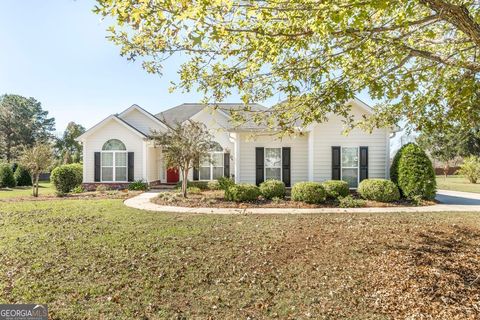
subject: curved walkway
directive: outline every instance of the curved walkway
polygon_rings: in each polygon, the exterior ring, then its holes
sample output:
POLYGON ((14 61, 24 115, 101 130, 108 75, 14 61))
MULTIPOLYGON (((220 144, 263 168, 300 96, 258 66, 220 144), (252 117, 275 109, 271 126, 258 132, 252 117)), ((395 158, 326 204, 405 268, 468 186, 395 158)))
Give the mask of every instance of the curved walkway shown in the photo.
POLYGON ((437 199, 443 203, 438 205, 419 207, 393 207, 359 208, 304 208, 300 209, 292 208, 251 208, 247 209, 225 208, 194 208, 171 206, 165 206, 152 203, 150 200, 158 195, 162 191, 152 191, 143 193, 135 197, 125 200, 124 204, 129 207, 152 211, 180 213, 219 214, 299 214, 322 213, 337 213, 341 212, 358 213, 365 213, 416 212, 465 212, 480 211, 480 194, 476 194, 460 192, 439 190, 437 194, 437 199))

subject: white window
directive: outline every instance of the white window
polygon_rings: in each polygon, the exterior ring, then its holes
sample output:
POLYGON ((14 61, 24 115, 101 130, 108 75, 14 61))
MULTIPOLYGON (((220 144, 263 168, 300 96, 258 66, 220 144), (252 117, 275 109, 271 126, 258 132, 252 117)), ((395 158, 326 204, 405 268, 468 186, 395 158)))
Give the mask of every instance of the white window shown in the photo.
POLYGON ((265 159, 264 163, 265 171, 265 180, 269 179, 282 180, 282 148, 265 148, 265 159))
POLYGON ((199 169, 199 180, 216 180, 224 176, 224 152, 210 152, 209 155, 201 159, 199 169))
POLYGON ((358 186, 359 172, 359 147, 342 147, 341 158, 341 179, 348 182, 350 188, 355 188, 358 186))
POLYGON ((124 144, 119 140, 115 139, 111 139, 104 144, 102 148, 101 157, 101 182, 126 182, 128 179, 127 171, 128 169, 128 158, 126 148, 124 144))

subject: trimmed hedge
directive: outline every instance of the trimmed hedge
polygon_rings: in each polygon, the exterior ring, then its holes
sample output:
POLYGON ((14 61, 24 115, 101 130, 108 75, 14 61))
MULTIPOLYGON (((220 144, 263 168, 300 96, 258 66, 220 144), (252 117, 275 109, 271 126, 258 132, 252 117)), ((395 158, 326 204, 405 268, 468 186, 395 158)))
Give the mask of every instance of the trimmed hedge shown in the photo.
POLYGON ((400 193, 398 188, 392 181, 385 179, 364 179, 360 184, 357 190, 361 197, 365 199, 370 200, 384 202, 389 202, 396 201, 400 199, 400 193))
POLYGON ((148 184, 142 180, 138 180, 133 182, 128 185, 128 190, 135 191, 144 191, 148 190, 148 184))
POLYGON ((402 155, 403 151, 407 146, 411 144, 412 143, 408 143, 408 144, 403 145, 397 152, 394 157, 392 161, 392 163, 390 167, 390 180, 395 184, 398 186, 398 172, 399 162, 402 155))
POLYGON ((291 192, 291 197, 293 201, 301 201, 312 204, 316 204, 324 202, 326 198, 326 193, 324 188, 321 183, 313 182, 300 182, 293 185, 291 192))
POLYGON ((15 180, 13 171, 10 165, 5 163, 1 163, 3 164, 0 164, 0 187, 3 188, 12 188, 16 186, 16 182, 15 180))
POLYGON ((253 201, 257 200, 260 195, 260 191, 258 187, 252 184, 236 184, 234 185, 229 187, 228 192, 228 193, 231 198, 230 200, 232 200, 238 202, 246 202, 253 201))
POLYGON ((14 176, 16 183, 17 186, 32 186, 32 181, 31 176, 28 170, 22 166, 17 166, 17 167, 14 173, 14 176))
POLYGON ((83 169, 81 164, 75 163, 77 164, 68 164, 59 166, 54 169, 51 173, 51 181, 59 194, 71 192, 71 190, 80 185, 81 185, 83 177, 83 169))
POLYGON ((207 183, 207 186, 208 190, 221 190, 218 180, 212 180, 207 183))
POLYGON ((285 185, 282 181, 271 179, 270 179, 261 183, 259 187, 260 192, 262 196, 266 199, 280 198, 284 198, 286 193, 286 190, 285 185))
POLYGON ((350 194, 348 182, 341 180, 329 180, 324 182, 323 181, 322 185, 324 188, 326 193, 326 197, 332 199, 337 199, 340 197, 345 197, 349 195, 350 194))
POLYGON ((402 154, 398 163, 398 185, 404 196, 410 199, 419 198, 430 200, 435 199, 436 189, 436 178, 432 163, 424 151, 417 145, 412 143, 405 146, 402 152, 402 154))

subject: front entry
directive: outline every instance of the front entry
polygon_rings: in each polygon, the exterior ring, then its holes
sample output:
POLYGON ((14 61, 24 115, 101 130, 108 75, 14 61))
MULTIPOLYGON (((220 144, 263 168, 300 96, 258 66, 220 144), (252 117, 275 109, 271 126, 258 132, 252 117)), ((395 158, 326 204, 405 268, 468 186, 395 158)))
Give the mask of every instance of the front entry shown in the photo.
POLYGON ((177 183, 179 180, 179 172, 178 168, 168 168, 167 171, 167 183, 177 183))

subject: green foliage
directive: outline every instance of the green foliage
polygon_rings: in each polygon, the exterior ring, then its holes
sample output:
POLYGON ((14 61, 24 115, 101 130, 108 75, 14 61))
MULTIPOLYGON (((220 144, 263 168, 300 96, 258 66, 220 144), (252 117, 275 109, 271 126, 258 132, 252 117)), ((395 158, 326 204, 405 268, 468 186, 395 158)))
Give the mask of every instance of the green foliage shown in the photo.
POLYGON ((232 195, 230 192, 230 187, 234 186, 235 184, 234 180, 232 178, 226 177, 220 177, 222 178, 218 179, 219 188, 222 190, 224 190, 224 198, 229 201, 231 201, 233 200, 232 195))
POLYGON ((82 165, 78 164, 66 164, 55 168, 51 173, 51 180, 57 191, 61 193, 68 193, 74 188, 81 185, 83 177, 83 169, 82 165))
POLYGON ((25 167, 21 166, 17 166, 17 167, 14 173, 14 176, 16 183, 17 186, 32 186, 32 178, 29 172, 25 167))
MULTIPOLYGON (((187 183, 187 188, 194 187, 196 187, 202 190, 208 190, 208 181, 196 181, 198 180, 192 181, 188 180, 187 183)), ((182 181, 181 181, 177 183, 176 186, 177 189, 181 189, 182 185, 182 181)))
POLYGON ((285 185, 282 181, 271 179, 269 179, 260 184, 259 189, 261 193, 262 196, 266 199, 280 198, 284 198, 286 193, 286 190, 285 185))
POLYGON ((200 194, 202 191, 203 190, 197 187, 188 187, 188 193, 195 194, 200 194))
POLYGON ((431 161, 422 149, 417 145, 412 143, 407 145, 403 150, 398 165, 398 185, 401 190, 403 195, 412 200, 417 195, 423 199, 431 200, 435 198, 436 190, 436 179, 433 167, 431 161))
POLYGON ((53 160, 53 151, 51 146, 47 143, 37 143, 32 147, 24 148, 19 159, 19 164, 27 169, 31 175, 33 180, 32 193, 34 197, 38 197, 39 181, 39 177, 41 173, 48 172, 52 164, 53 160))
POLYGON ((249 202, 257 200, 260 195, 260 191, 258 187, 252 184, 236 184, 228 188, 228 193, 231 198, 232 201, 241 202, 249 202))
POLYGON ((350 195, 347 196, 338 198, 339 201, 338 206, 341 208, 351 208, 364 207, 366 204, 364 200, 360 199, 356 199, 354 198, 350 195))
POLYGON ((148 184, 146 183, 142 180, 138 180, 133 182, 128 185, 128 190, 130 190, 143 191, 148 190, 148 184))
POLYGON ((364 179, 360 184, 357 191, 364 199, 383 202, 389 202, 396 201, 400 199, 400 193, 398 188, 392 181, 384 179, 364 179))
POLYGON ((322 182, 322 186, 324 187, 326 194, 327 198, 332 199, 337 199, 340 197, 344 197, 348 196, 350 192, 348 183, 346 181, 338 180, 330 180, 322 182))
POLYGON ((10 165, 6 163, 0 163, 0 188, 12 188, 16 186, 16 180, 15 182, 14 174, 10 165))
POLYGON ((56 152, 58 159, 59 164, 79 163, 82 159, 82 148, 81 143, 75 140, 77 138, 85 132, 85 128, 81 125, 74 122, 69 122, 64 132, 62 137, 57 139, 55 144, 56 152))
POLYGON ((312 204, 316 204, 324 202, 326 198, 326 193, 324 188, 321 183, 313 182, 299 182, 294 184, 291 191, 291 197, 293 201, 301 201, 312 204))
POLYGON ((212 180, 207 183, 207 189, 210 190, 221 190, 220 185, 218 181, 219 180, 212 180))
POLYGON ((78 194, 85 192, 85 190, 83 186, 81 185, 74 187, 71 191, 71 193, 78 194))
POLYGON ((466 158, 465 158, 460 168, 457 172, 457 174, 463 175, 468 179, 470 183, 477 183, 477 182, 480 178, 480 158, 475 156, 471 156, 466 158))
POLYGON ((393 159, 391 164, 390 171, 390 180, 398 186, 398 168, 400 159, 402 155, 403 151, 410 143, 404 145, 398 150, 393 159))

